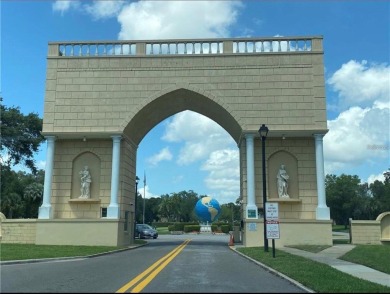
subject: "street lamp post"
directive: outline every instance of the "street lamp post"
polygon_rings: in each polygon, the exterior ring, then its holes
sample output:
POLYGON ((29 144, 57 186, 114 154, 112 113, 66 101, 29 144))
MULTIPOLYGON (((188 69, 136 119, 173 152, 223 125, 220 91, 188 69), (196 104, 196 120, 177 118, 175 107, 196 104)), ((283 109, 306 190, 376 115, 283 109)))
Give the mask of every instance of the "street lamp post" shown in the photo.
POLYGON ((135 204, 134 213, 134 239, 136 236, 136 231, 137 215, 137 206, 138 190, 138 184, 139 180, 140 180, 138 176, 136 176, 135 183, 135 201, 134 206, 135 204))
POLYGON ((262 140, 262 168, 263 188, 263 212, 264 224, 263 222, 264 228, 264 251, 268 253, 268 242, 266 228, 266 204, 267 200, 266 193, 266 178, 265 157, 265 141, 269 130, 267 126, 263 123, 259 130, 260 135, 262 140))
POLYGON ((144 182, 144 188, 143 203, 143 224, 145 224, 145 180, 144 182))
POLYGON ((232 210, 232 228, 233 230, 234 222, 234 204, 233 202, 231 206, 232 210))

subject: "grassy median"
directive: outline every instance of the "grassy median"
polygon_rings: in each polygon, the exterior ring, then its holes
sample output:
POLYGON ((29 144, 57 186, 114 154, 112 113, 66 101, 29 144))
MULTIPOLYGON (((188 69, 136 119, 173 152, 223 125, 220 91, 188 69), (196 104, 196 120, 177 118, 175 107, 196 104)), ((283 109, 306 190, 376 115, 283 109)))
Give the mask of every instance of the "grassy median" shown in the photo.
MULTIPOLYGON (((299 282, 303 285, 319 293, 390 293, 390 287, 384 286, 361 279, 352 276, 337 270, 328 265, 317 262, 276 249, 275 254, 275 259, 272 255, 272 249, 268 252, 264 252, 264 247, 243 247, 236 250, 285 275, 299 282)), ((388 273, 389 267, 388 263, 383 267, 386 261, 390 260, 390 246, 376 245, 369 246, 363 245, 359 245, 344 256, 350 256, 345 260, 366 265, 371 264, 373 268, 388 273), (354 254, 355 249, 358 254, 354 254), (358 259, 355 259, 357 255, 358 259)), ((302 247, 298 249, 313 251, 314 252, 319 249, 314 246, 302 247)))

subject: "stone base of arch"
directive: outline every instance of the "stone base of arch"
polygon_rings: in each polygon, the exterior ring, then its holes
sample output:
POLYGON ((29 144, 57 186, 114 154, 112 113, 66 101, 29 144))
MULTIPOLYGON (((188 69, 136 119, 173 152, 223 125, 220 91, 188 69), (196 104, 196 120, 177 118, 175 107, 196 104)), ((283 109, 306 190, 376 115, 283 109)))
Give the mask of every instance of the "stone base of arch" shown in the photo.
POLYGON ((95 246, 128 246, 134 241, 132 228, 129 228, 129 231, 124 231, 124 222, 116 219, 102 219, 98 220, 84 219, 58 219, 54 220, 37 220, 36 227, 36 245, 72 245, 95 246))
MULTIPOLYGON (((326 245, 333 246, 332 231, 332 220, 309 220, 285 219, 280 221, 279 226, 280 238, 275 240, 275 248, 286 246, 297 245, 326 245)), ((245 247, 264 247, 264 219, 257 219, 255 220, 245 220, 242 235, 242 242, 245 247)), ((272 239, 268 240, 269 248, 272 248, 272 239)))

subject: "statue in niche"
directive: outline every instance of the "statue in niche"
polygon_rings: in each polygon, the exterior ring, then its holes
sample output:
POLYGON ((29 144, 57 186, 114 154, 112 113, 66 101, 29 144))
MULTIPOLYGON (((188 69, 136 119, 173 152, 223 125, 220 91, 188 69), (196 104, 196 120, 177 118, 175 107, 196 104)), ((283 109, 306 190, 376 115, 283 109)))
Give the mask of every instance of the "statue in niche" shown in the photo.
POLYGON ((289 177, 285 169, 285 165, 282 164, 277 174, 277 186, 279 198, 290 198, 287 192, 288 188, 288 181, 289 177))
POLYGON ((79 172, 81 183, 81 196, 78 197, 81 199, 89 199, 90 197, 90 186, 91 182, 92 182, 90 173, 89 172, 88 166, 85 166, 84 169, 79 172))

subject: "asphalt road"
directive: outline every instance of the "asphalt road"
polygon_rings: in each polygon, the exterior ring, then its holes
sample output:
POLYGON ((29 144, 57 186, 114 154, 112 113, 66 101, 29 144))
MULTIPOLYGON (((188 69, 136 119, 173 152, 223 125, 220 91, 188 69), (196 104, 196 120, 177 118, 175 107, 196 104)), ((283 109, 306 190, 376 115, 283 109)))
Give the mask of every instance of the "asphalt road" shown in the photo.
POLYGON ((253 262, 236 253, 228 247, 229 236, 225 235, 161 235, 157 240, 149 239, 147 245, 139 248, 91 258, 87 258, 29 263, 2 265, 0 286, 1 292, 53 293, 90 292, 96 293, 133 292, 156 293, 256 293, 304 293, 305 291, 289 281, 270 272, 253 262))

